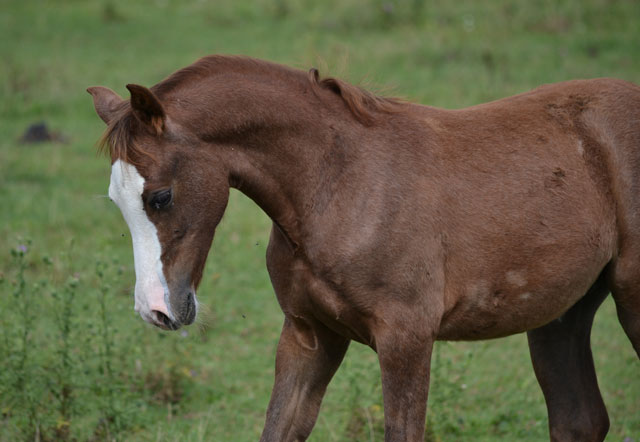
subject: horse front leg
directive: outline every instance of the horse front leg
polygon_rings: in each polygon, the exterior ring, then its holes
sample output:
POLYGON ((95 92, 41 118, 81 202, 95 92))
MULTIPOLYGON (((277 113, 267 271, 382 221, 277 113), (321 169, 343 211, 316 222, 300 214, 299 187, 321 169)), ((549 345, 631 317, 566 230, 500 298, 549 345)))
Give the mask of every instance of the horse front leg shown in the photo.
POLYGON ((277 349, 275 382, 266 416, 266 423, 262 434, 261 441, 285 442, 306 440, 315 424, 320 406, 327 386, 342 361, 350 342, 350 340, 335 333, 317 321, 293 317, 286 317, 277 349))
POLYGON ((430 362, 434 340, 433 333, 421 332, 419 328, 405 327, 390 327, 381 335, 376 336, 376 350, 378 354, 381 369, 385 425, 385 442, 399 442, 424 441, 424 434, 430 371, 430 362))

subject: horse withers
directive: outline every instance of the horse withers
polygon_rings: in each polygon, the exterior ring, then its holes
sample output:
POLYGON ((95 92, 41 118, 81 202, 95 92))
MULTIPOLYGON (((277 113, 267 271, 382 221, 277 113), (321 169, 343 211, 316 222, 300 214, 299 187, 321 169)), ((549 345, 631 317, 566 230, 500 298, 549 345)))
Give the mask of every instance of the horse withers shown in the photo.
POLYGON ((255 201, 274 221, 267 253, 267 267, 285 319, 277 350, 275 378, 262 441, 304 441, 312 430, 326 388, 353 339, 370 346, 377 352, 381 365, 386 441, 417 441, 423 439, 432 347, 435 340, 479 340, 527 332, 533 365, 547 403, 551 440, 603 440, 609 428, 608 416, 598 388, 590 347, 590 330, 596 309, 611 291, 620 321, 636 352, 640 353, 640 87, 615 79, 583 80, 547 85, 524 94, 460 110, 445 110, 379 97, 335 78, 321 78, 313 68, 309 73, 250 58, 211 56, 179 71, 151 88, 130 84, 128 101, 103 86, 89 88, 98 114, 108 126, 102 141, 111 154, 112 171, 109 195, 121 210, 132 234, 136 275, 135 308, 146 321, 169 330, 193 322, 197 309, 196 292, 216 228, 226 207, 230 186, 238 189, 255 201))

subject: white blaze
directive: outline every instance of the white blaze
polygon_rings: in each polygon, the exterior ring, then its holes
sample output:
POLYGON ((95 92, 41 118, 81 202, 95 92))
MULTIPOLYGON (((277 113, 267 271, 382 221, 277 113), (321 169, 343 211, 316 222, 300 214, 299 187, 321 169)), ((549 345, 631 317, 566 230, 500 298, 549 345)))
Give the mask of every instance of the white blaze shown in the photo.
POLYGON ((133 247, 136 278, 135 291, 135 310, 148 322, 152 322, 155 317, 152 311, 162 312, 172 320, 176 320, 168 307, 168 288, 163 273, 161 258, 161 247, 155 225, 150 221, 143 207, 142 196, 145 181, 134 166, 121 160, 116 160, 112 166, 111 178, 108 192, 110 197, 119 207, 131 233, 133 247))

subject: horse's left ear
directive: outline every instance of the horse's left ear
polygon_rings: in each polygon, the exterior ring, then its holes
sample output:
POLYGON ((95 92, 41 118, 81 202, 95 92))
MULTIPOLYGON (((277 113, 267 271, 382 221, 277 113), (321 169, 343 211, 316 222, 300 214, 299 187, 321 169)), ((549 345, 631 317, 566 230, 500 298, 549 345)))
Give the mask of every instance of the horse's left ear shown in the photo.
POLYGON ((131 97, 130 101, 132 109, 136 118, 153 132, 159 135, 164 131, 166 115, 160 102, 150 89, 136 84, 129 84, 125 87, 130 91, 131 97))

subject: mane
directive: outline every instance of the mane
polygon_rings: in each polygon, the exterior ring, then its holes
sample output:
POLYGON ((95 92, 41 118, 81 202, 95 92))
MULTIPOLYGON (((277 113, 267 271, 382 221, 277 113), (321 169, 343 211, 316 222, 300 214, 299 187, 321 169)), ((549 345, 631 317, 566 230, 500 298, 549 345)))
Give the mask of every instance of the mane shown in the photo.
MULTIPOLYGON (((150 88, 160 99, 184 85, 203 79, 220 72, 235 72, 243 74, 260 75, 269 70, 290 81, 292 76, 310 86, 316 96, 320 97, 320 92, 324 90, 332 92, 342 100, 353 117, 362 124, 368 126, 374 125, 380 116, 399 112, 405 102, 397 98, 384 97, 376 95, 362 88, 333 77, 321 78, 318 70, 312 67, 305 78, 303 72, 281 65, 249 57, 212 55, 200 59, 191 65, 177 71, 161 82, 150 88)), ((112 160, 120 159, 138 166, 144 158, 153 158, 152 154, 136 143, 136 134, 143 128, 132 113, 129 101, 125 100, 121 104, 116 116, 106 129, 99 144, 99 151, 109 152, 112 160)))
POLYGON ((376 114, 390 114, 399 112, 404 101, 394 97, 384 97, 376 95, 362 88, 358 87, 336 78, 328 77, 321 79, 318 69, 312 68, 309 70, 308 77, 310 82, 315 91, 319 89, 327 89, 338 95, 344 102, 349 110, 358 121, 367 126, 373 125, 377 121, 376 114))

